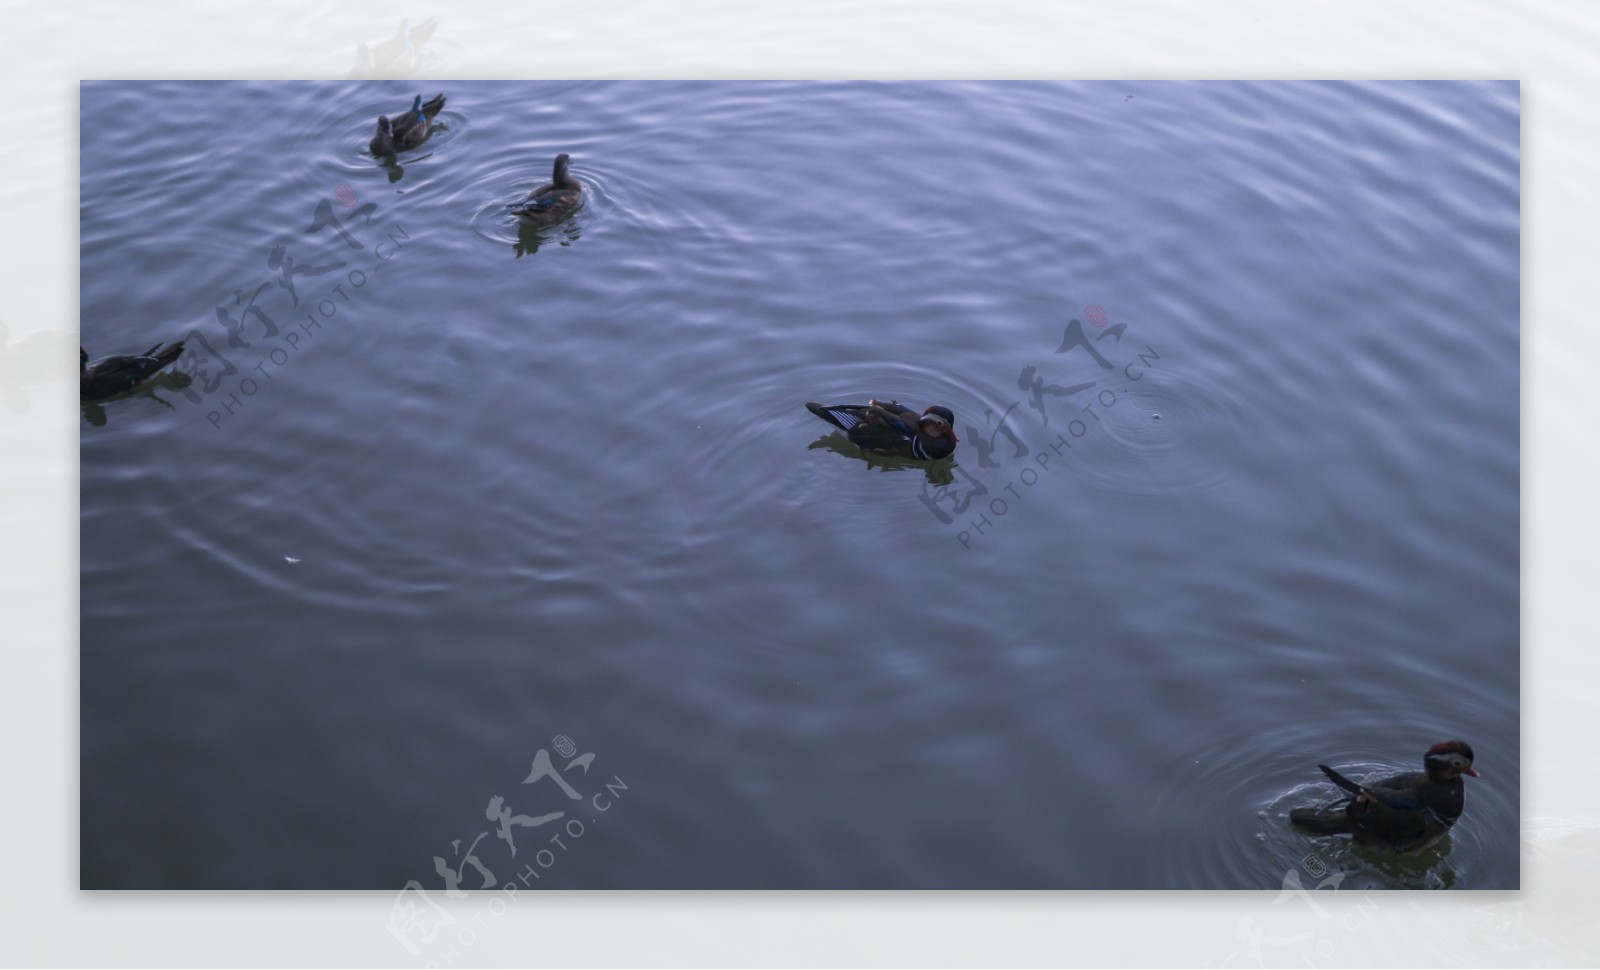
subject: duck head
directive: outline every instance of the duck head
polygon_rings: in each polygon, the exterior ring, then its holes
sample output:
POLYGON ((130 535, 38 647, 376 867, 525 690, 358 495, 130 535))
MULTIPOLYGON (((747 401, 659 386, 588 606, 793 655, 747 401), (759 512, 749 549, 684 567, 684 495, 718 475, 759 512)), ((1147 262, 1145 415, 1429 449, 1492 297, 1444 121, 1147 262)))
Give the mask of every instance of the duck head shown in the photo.
POLYGON ((953 441, 959 441, 953 427, 954 417, 953 413, 949 408, 938 405, 934 405, 927 408, 923 413, 920 420, 921 429, 924 433, 936 438, 947 436, 953 441))
POLYGON ((554 161, 552 180, 553 185, 558 188, 564 188, 569 186, 569 180, 570 156, 566 153, 560 153, 554 161))
POLYGON ((89 358, 86 350, 80 346, 80 377, 88 376, 90 370, 89 363, 89 358))
POLYGON ((1437 782, 1449 782, 1464 774, 1475 778, 1479 776, 1472 766, 1474 758, 1472 749, 1464 741, 1454 740, 1435 744, 1426 752, 1424 760, 1425 768, 1430 780, 1437 782))
MULTIPOLYGON (((380 146, 389 150, 387 153, 392 153, 394 131, 392 121, 386 116, 380 116, 377 122, 377 131, 373 142, 375 146, 380 146)), ((379 152, 375 147, 375 153, 380 154, 385 152, 379 152)))

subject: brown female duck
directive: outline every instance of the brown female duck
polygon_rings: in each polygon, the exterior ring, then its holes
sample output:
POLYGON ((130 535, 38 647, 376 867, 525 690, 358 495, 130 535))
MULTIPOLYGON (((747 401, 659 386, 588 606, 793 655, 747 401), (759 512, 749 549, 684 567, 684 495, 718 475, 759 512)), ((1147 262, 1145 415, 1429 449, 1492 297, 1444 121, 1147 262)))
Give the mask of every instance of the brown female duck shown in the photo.
POLYGON ((564 152, 555 157, 551 181, 537 188, 524 201, 507 206, 525 224, 540 226, 552 225, 565 219, 577 209, 582 201, 583 188, 581 183, 570 175, 570 156, 564 152))
POLYGON ((445 95, 439 94, 424 104, 420 95, 415 96, 412 108, 396 117, 380 116, 377 123, 377 131, 368 146, 374 156, 385 157, 416 148, 426 140, 431 130, 431 123, 445 105, 445 95))

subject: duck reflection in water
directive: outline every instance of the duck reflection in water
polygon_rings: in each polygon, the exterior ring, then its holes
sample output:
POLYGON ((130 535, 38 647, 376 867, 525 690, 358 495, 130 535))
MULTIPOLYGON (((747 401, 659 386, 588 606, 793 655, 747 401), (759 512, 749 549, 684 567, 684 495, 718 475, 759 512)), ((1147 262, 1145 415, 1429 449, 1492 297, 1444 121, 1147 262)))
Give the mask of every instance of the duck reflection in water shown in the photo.
POLYGON ((558 227, 541 227, 519 222, 517 239, 512 245, 515 259, 536 253, 542 245, 554 242, 561 246, 569 246, 582 236, 582 227, 575 222, 569 222, 558 227))
POLYGON ((850 442, 843 433, 835 431, 823 435, 808 446, 808 450, 828 450, 862 462, 869 470, 874 469, 885 472, 913 470, 923 470, 930 485, 951 485, 954 481, 953 460, 947 459, 931 462, 873 454, 850 442))
MULTIPOLYGON (((405 166, 400 163, 394 155, 378 159, 378 165, 384 172, 389 183, 394 184, 399 182, 405 175, 405 166)), ((413 162, 423 162, 434 157, 434 153, 430 151, 426 154, 416 156, 408 159, 408 163, 413 162)))
POLYGON ((173 404, 158 394, 156 390, 182 391, 193 383, 193 379, 189 374, 178 372, 167 372, 162 374, 130 391, 110 397, 92 400, 80 398, 80 410, 84 419, 93 427, 105 427, 108 420, 106 405, 133 398, 145 398, 156 402, 172 410, 176 410, 173 404))

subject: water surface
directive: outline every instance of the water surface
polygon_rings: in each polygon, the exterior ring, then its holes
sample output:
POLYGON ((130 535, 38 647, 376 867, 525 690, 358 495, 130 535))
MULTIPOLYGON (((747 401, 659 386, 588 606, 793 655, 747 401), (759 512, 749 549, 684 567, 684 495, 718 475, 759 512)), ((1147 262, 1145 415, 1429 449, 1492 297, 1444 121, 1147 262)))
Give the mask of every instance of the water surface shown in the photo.
POLYGON ((1515 84, 195 83, 85 84, 82 93, 82 336, 96 357, 190 334, 189 375, 84 413, 81 454, 82 885, 93 887, 445 888, 435 857, 472 891, 534 868, 542 888, 1279 888, 1288 873, 1368 887, 1514 888, 1518 883, 1518 89, 1515 84), (1463 820, 1437 852, 1394 861, 1288 831, 1287 808, 1333 795, 1316 762, 1367 772, 1415 768, 1429 743, 1459 735, 1479 756, 1463 820), (802 405, 874 396, 953 408, 963 440, 952 470, 871 465, 848 453, 802 405), (562 150, 589 193, 573 223, 545 233, 520 232, 503 208, 543 181, 562 150), (388 165, 365 154, 374 119, 441 89, 450 99, 432 139, 388 165), (516 857, 485 810, 495 795, 516 815, 563 819, 510 826, 516 857), (582 801, 529 772, 543 749, 582 801))

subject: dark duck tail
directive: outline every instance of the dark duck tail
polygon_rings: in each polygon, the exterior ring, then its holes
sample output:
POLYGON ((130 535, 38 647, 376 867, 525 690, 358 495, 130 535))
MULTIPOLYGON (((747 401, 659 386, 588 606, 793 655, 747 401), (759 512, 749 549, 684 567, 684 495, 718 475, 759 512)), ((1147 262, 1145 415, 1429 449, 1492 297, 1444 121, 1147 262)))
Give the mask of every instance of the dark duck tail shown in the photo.
MULTIPOLYGON (((1337 836, 1343 832, 1353 831, 1349 813, 1349 798, 1323 808, 1290 808, 1290 824, 1315 836, 1337 836)), ((1332 782, 1351 794, 1360 794, 1362 787, 1325 765, 1317 765, 1332 782)))
POLYGON ((85 399, 98 400, 130 391, 178 359, 184 350, 183 343, 179 341, 164 346, 159 343, 140 355, 110 357, 91 365, 86 350, 80 346, 80 396, 85 399))
POLYGON ((861 413, 866 409, 862 406, 850 405, 843 405, 828 407, 812 402, 807 402, 805 406, 815 415, 843 430, 847 431, 864 422, 861 413))
POLYGON ((413 110, 422 113, 427 121, 431 121, 437 116, 444 106, 446 100, 444 95, 441 93, 436 95, 428 102, 421 102, 419 94, 414 101, 413 110))
POLYGON ((1289 817, 1292 825, 1309 834, 1321 835, 1344 834, 1352 831, 1351 821, 1342 804, 1331 808, 1298 808, 1291 810, 1289 817))
MULTIPOLYGON (((1290 811, 1291 824, 1310 834, 1338 834, 1353 832, 1352 819, 1348 813, 1349 799, 1324 808, 1297 808, 1290 811)), ((1318 768, 1335 784, 1352 795, 1359 796, 1363 790, 1361 786, 1327 766, 1319 763, 1318 768)))
POLYGON ((869 452, 919 460, 939 460, 952 454, 959 439, 953 428, 954 413, 942 406, 930 406, 921 415, 894 402, 882 403, 874 399, 865 405, 839 405, 825 406, 812 402, 806 404, 807 410, 845 432, 852 443, 869 452))

